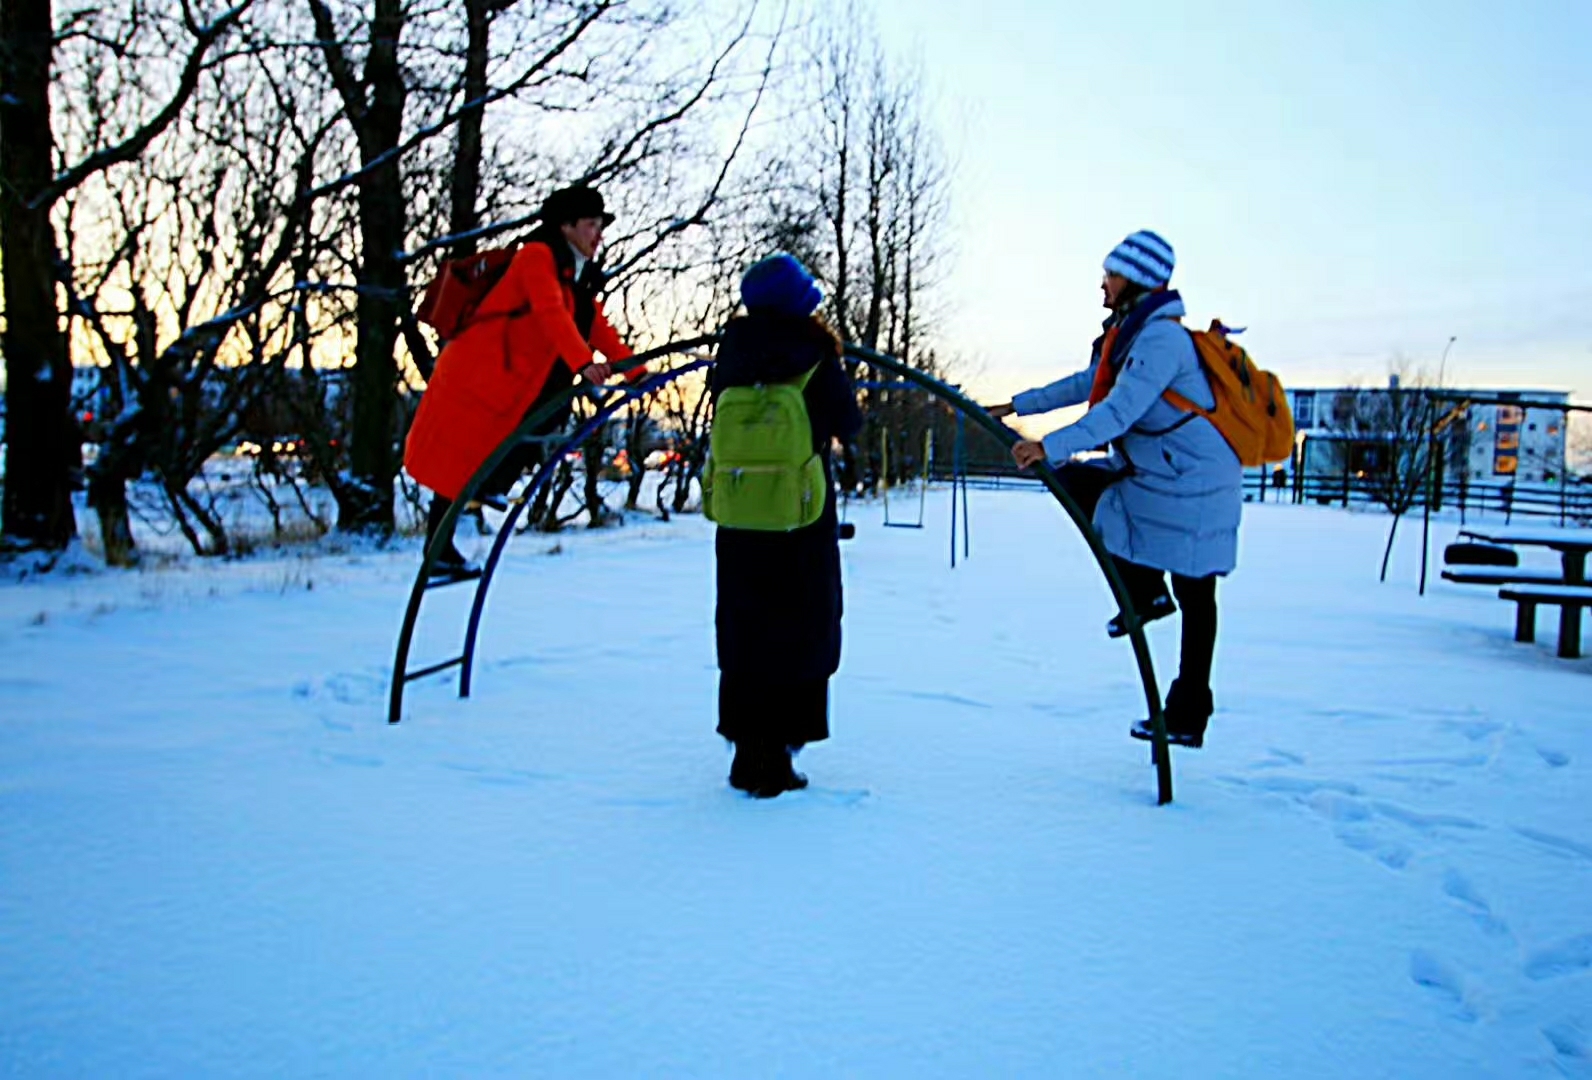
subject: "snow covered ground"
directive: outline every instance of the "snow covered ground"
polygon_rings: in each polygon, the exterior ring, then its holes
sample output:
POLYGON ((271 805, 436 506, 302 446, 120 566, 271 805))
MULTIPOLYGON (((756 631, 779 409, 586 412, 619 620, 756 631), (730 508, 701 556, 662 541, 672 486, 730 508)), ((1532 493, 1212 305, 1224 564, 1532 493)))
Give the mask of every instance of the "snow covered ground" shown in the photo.
MULTIPOLYGON (((834 739, 802 755, 813 790, 758 804, 724 787, 727 753, 715 735, 710 532, 700 519, 515 541, 489 603, 474 698, 460 701, 446 675, 412 686, 403 725, 384 724, 388 667, 415 554, 409 549, 45 578, 0 589, 0 1075, 27 1076, 797 1076, 1592 1077, 1592 660, 1556 660, 1550 615, 1535 646, 1512 642, 1512 609, 1486 588, 1414 590, 1417 527, 1400 543, 1389 583, 1375 582, 1387 518, 1312 507, 1250 506, 1240 569, 1223 587, 1216 716, 1206 750, 1176 754, 1177 803, 1158 809, 1146 749, 1124 733, 1141 708, 1129 646, 1104 637, 1109 597, 1058 509, 1040 492, 974 492, 972 561, 950 571, 943 490, 923 532, 879 528, 877 507, 853 508, 845 665, 833 688, 834 739)), ((455 588, 428 600, 414 663, 453 656, 469 597, 455 588)), ((1175 664, 1176 619, 1150 630, 1164 678, 1175 664)))

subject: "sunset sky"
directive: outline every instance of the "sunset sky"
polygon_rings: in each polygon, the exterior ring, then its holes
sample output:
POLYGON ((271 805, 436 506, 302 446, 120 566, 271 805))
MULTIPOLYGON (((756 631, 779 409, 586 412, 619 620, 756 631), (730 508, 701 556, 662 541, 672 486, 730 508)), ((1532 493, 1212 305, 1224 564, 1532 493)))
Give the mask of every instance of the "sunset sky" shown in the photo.
POLYGON ((1394 356, 1433 367, 1453 335, 1446 376, 1452 384, 1563 389, 1592 401, 1592 67, 1592 4, 1585 0, 1433 3, 1304 0, 1066 4, 1036 0, 875 0, 878 28, 892 52, 919 62, 956 171, 946 327, 965 381, 986 398, 996 398, 1079 367, 1098 325, 1100 261, 1110 247, 1132 229, 1152 228, 1172 241, 1192 322, 1215 316, 1252 329, 1243 340, 1260 361, 1295 386, 1383 381, 1394 356))

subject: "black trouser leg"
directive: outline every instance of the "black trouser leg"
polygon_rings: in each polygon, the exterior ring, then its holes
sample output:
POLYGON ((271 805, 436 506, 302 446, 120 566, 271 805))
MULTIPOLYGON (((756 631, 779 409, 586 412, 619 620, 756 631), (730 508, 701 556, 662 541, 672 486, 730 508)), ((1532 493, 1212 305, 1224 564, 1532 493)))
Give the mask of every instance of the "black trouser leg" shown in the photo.
MULTIPOLYGON (((1056 470, 1059 481, 1086 517, 1091 520, 1101 497, 1108 488, 1125 477, 1125 472, 1102 466, 1068 462, 1056 470)), ((1163 572, 1113 556, 1114 563, 1127 588, 1132 603, 1142 616, 1153 601, 1167 593, 1163 572)))
POLYGON ((506 495, 521 474, 541 464, 544 459, 544 449, 541 443, 521 442, 511 449, 480 488, 480 494, 490 496, 506 495))
POLYGON ((1068 461, 1056 469, 1057 478, 1067 493, 1079 507, 1085 518, 1091 521, 1099 500, 1107 488, 1124 477, 1125 473, 1111 468, 1068 461))
MULTIPOLYGON (((426 545, 429 546, 441 525, 452 504, 452 500, 440 495, 433 493, 428 508, 426 534, 426 545)), ((465 559, 458 551, 450 534, 447 546, 439 557, 439 563, 464 563, 465 559)))
POLYGON ((1131 562, 1113 555, 1113 561, 1127 589, 1134 607, 1142 616, 1152 602, 1167 594, 1165 575, 1162 571, 1131 562))
MULTIPOLYGON (((1216 577, 1190 578, 1174 574, 1171 586, 1182 611, 1181 644, 1179 675, 1174 688, 1184 710, 1202 724, 1210 716, 1212 699, 1210 684, 1217 630, 1216 577)), ((1173 695, 1169 694, 1168 709, 1173 707, 1173 695)))

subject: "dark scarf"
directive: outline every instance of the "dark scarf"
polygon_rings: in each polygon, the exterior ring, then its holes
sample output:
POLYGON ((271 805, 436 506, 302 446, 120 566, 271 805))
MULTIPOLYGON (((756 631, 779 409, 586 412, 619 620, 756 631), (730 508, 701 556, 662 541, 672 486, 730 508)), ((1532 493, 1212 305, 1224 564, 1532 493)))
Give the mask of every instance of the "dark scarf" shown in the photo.
POLYGON ((1113 367, 1120 368, 1127 357, 1133 341, 1155 313, 1169 304, 1180 301, 1180 295, 1176 290, 1162 289, 1144 294, 1134 305, 1115 319, 1118 328, 1110 357, 1113 367))
POLYGON ((597 296, 605 282, 605 276, 596 259, 589 259, 580 278, 576 278, 574 252, 558 226, 551 223, 544 223, 531 233, 526 242, 544 244, 552 252, 558 277, 570 289, 574 299, 574 321, 582 338, 589 341, 595 317, 595 304, 597 296))

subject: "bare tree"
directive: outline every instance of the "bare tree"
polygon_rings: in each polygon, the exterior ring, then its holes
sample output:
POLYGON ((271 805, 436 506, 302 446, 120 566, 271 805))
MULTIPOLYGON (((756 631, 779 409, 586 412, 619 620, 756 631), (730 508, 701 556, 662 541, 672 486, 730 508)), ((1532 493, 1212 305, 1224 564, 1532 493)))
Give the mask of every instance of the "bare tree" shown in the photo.
POLYGON ((1364 481, 1374 498, 1393 515, 1383 555, 1379 579, 1385 581, 1397 529, 1402 517, 1426 495, 1435 469, 1435 457, 1444 452, 1434 435, 1434 428, 1447 410, 1433 392, 1439 388, 1433 379, 1402 361, 1395 361, 1387 389, 1358 390, 1336 428, 1366 448, 1366 464, 1364 481))
MULTIPOLYGON (((233 64, 208 70, 190 110, 137 159, 122 166, 117 182, 88 181, 66 197, 62 231, 74 271, 64 282, 84 352, 103 365, 112 408, 98 454, 87 472, 90 504, 97 513, 107 563, 126 566, 135 561, 127 486, 147 472, 158 479, 176 525, 198 553, 226 554, 231 542, 201 475, 209 457, 240 433, 252 405, 280 379, 303 298, 291 274, 305 224, 304 204, 296 197, 306 186, 325 127, 296 142, 290 101, 271 93, 259 70, 233 64)), ((83 123, 98 126, 111 103, 85 92, 80 98, 83 123)))
POLYGON ((70 499, 72 470, 80 459, 76 430, 69 412, 71 365, 55 286, 67 273, 51 219, 60 200, 93 178, 138 159, 186 108, 216 47, 234 29, 253 1, 245 0, 206 19, 191 5, 134 5, 121 13, 89 8, 72 12, 63 26, 54 26, 51 0, 5 0, 0 7, 0 262, 5 266, 7 439, 3 532, 12 543, 53 549, 63 547, 77 534, 70 499), (52 68, 62 50, 76 50, 75 63, 92 74, 94 91, 117 102, 94 127, 76 129, 64 145, 56 145, 51 89, 52 68))

